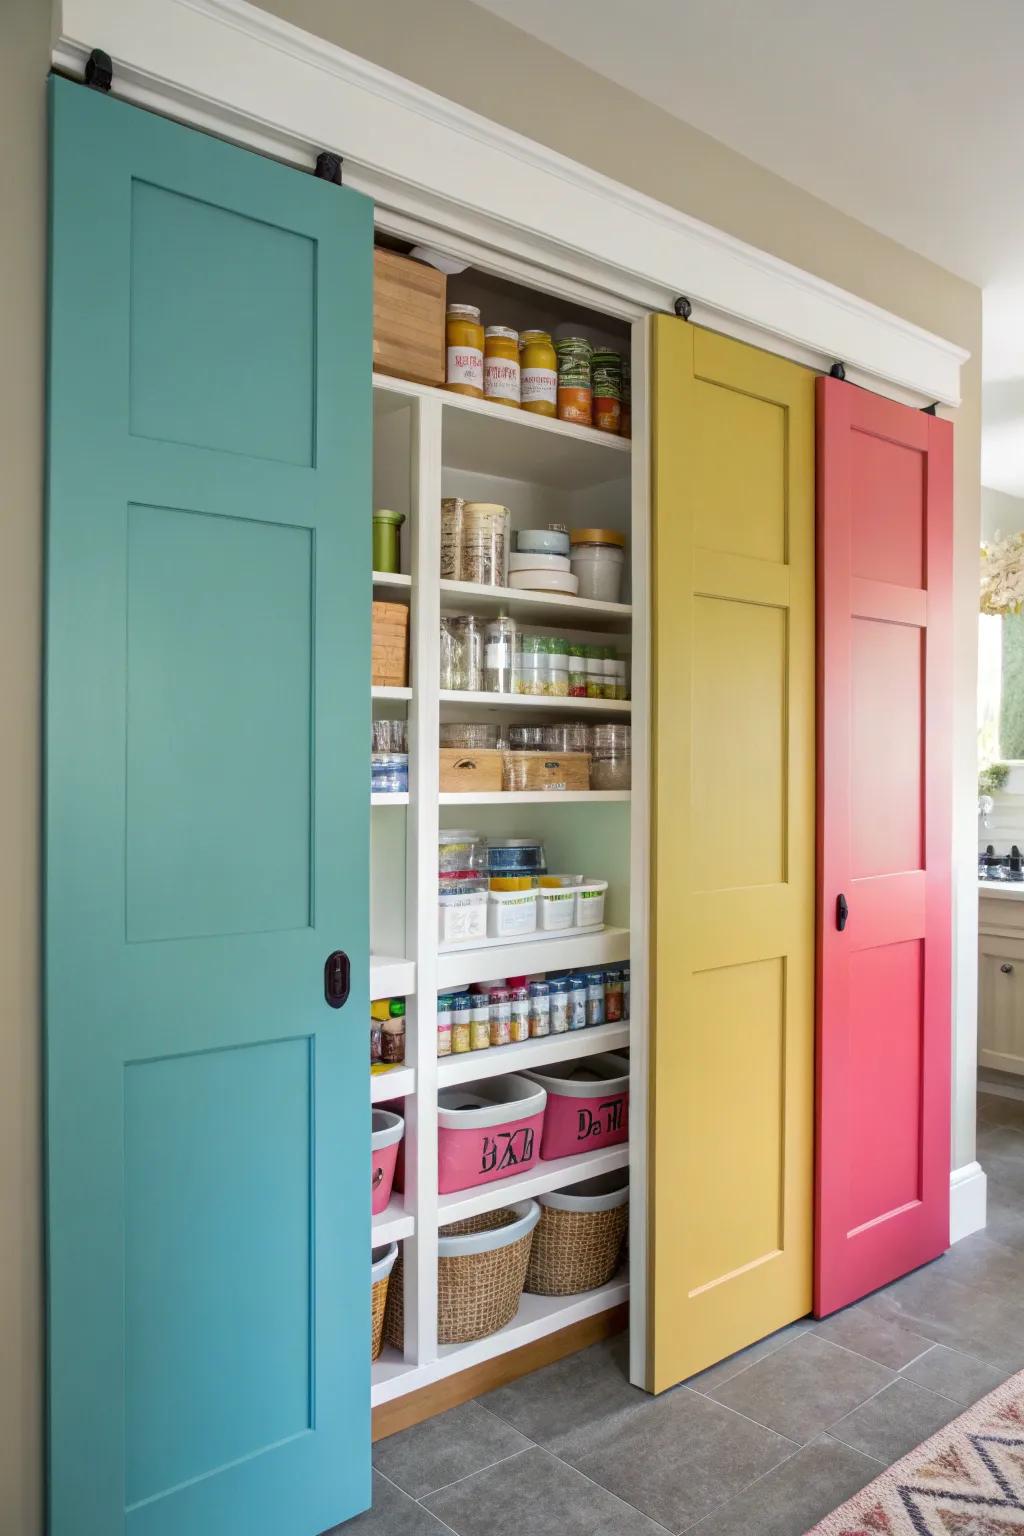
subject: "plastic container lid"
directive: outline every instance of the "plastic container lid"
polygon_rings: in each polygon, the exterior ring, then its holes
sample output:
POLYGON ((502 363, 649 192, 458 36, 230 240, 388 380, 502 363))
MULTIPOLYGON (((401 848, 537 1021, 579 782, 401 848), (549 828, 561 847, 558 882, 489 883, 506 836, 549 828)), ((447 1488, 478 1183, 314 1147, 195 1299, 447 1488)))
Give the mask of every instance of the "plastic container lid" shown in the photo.
POLYGON ((570 536, 571 544, 609 544, 625 549, 625 536, 616 530, 595 528, 571 529, 570 536))
POLYGON ((535 553, 568 554, 570 546, 568 530, 560 527, 550 527, 545 529, 530 529, 520 530, 517 535, 517 548, 520 552, 535 553))
POLYGON ((509 570, 513 572, 520 571, 551 571, 568 573, 570 569, 569 554, 536 552, 527 551, 509 554, 509 570))
POLYGON ((519 334, 517 330, 504 326, 494 325, 485 327, 485 338, 492 337, 502 338, 514 340, 518 342, 519 334))
POLYGON ((444 1226, 438 1229, 438 1253, 440 1257, 456 1257, 495 1250, 517 1242, 533 1230, 540 1218, 541 1208, 535 1200, 528 1200, 503 1208, 516 1213, 517 1220, 500 1227, 469 1233, 447 1235, 444 1226))
POLYGON ((629 1197, 629 1169, 620 1169, 594 1177, 538 1197, 540 1204, 556 1210, 572 1211, 593 1213, 613 1209, 626 1203, 629 1197))
POLYGON ((404 1121, 402 1117, 389 1111, 374 1109, 372 1113, 372 1126, 371 1145, 372 1149, 378 1151, 400 1141, 404 1134, 404 1121))
POLYGON ((471 318, 479 321, 481 312, 479 307, 467 304, 453 303, 449 303, 446 308, 446 315, 452 315, 471 318))

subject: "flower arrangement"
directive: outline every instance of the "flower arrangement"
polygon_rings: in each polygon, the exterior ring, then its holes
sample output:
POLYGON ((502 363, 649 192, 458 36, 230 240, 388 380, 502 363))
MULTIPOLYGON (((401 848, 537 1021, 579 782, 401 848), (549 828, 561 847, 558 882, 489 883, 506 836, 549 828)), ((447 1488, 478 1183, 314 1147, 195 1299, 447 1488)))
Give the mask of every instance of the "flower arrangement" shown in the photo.
POLYGON ((1005 787, 1009 773, 1009 765, 1001 762, 996 762, 983 767, 979 773, 978 787, 979 797, 990 797, 1005 787))
POLYGON ((997 533, 993 542, 981 545, 980 611, 984 614, 997 615, 1021 612, 1024 602, 1024 533, 1013 534, 1003 538, 997 533))

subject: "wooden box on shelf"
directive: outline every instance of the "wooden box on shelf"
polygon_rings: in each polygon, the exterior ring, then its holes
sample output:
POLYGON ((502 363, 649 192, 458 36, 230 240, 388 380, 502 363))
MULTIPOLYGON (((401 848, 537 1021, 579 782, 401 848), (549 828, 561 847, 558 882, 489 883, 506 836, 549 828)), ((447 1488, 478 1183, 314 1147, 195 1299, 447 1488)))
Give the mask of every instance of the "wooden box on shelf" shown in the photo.
POLYGON ((542 751, 512 751, 503 753, 503 788, 515 792, 549 790, 555 795, 560 791, 587 791, 590 787, 590 755, 586 753, 550 753, 542 751))
POLYGON ((423 263, 384 249, 374 250, 373 363, 375 371, 429 385, 444 385, 446 370, 445 335, 446 275, 423 263))
POLYGON ((372 685, 377 686, 407 687, 408 673, 408 633, 409 609, 405 604, 376 601, 372 602, 372 685))
POLYGON ((494 749, 484 749, 440 748, 439 788, 443 792, 500 792, 502 788, 502 752, 494 749))

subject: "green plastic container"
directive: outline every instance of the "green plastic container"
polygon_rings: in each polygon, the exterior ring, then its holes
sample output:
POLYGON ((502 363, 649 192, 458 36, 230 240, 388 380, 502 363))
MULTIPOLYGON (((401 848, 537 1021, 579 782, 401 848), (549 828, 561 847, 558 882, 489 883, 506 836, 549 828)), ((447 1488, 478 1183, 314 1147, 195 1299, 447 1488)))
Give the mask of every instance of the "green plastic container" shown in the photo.
POLYGON ((372 526, 373 570, 385 573, 398 573, 400 569, 400 529, 405 520, 405 513, 381 509, 373 512, 372 526))

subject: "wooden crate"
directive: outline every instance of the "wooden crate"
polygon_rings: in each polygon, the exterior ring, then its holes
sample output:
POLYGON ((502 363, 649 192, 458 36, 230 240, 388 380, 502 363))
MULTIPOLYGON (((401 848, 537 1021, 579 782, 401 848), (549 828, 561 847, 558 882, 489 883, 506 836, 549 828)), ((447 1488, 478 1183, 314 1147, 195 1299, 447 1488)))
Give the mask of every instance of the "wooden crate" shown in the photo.
POLYGON ((440 748, 439 786, 441 791, 458 792, 497 792, 502 790, 502 751, 493 749, 440 748))
POLYGON ((383 249, 374 249, 373 364, 375 371, 431 385, 444 385, 446 370, 445 327, 446 297, 446 276, 425 264, 383 249))
POLYGON ((512 792, 550 790, 553 794, 562 791, 588 791, 590 786, 590 755, 586 753, 550 753, 542 751, 516 751, 503 753, 503 789, 512 792))
POLYGON ((372 606, 372 642, 371 681, 374 686, 408 686, 408 632, 409 610, 405 604, 373 601, 372 606))

